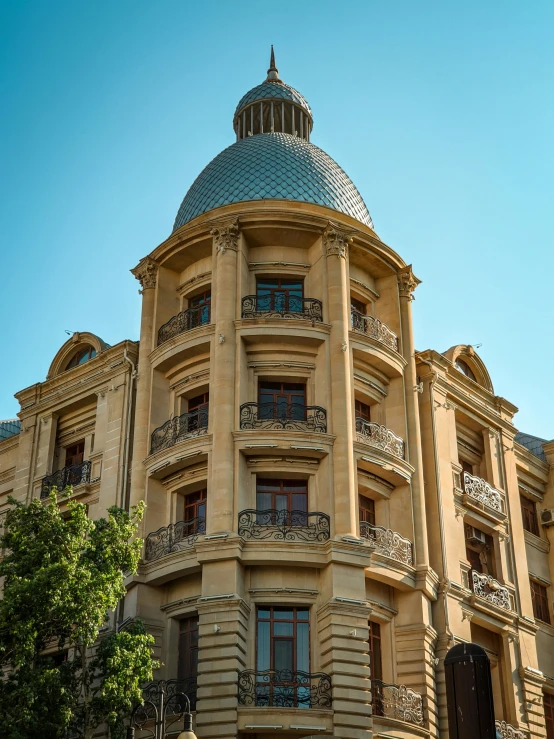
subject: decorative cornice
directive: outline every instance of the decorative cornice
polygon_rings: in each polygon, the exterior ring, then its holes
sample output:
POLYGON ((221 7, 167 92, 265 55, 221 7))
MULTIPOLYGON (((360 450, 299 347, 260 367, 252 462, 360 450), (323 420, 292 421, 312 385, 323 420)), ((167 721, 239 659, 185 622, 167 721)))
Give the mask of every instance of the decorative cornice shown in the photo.
POLYGON ((416 288, 421 282, 414 274, 412 269, 412 265, 408 265, 400 270, 397 276, 399 288, 400 296, 412 300, 415 298, 412 294, 416 288))
POLYGON ((216 224, 212 224, 210 232, 214 239, 218 254, 224 254, 226 250, 238 251, 239 228, 237 220, 216 224))
POLYGON ((156 286, 158 270, 158 263, 149 257, 144 257, 139 263, 131 272, 140 283, 143 290, 157 287, 156 286))
POLYGON ((347 255, 348 246, 352 241, 353 232, 348 232, 342 229, 332 222, 330 220, 323 234, 323 242, 325 253, 327 257, 334 256, 345 259, 347 255))

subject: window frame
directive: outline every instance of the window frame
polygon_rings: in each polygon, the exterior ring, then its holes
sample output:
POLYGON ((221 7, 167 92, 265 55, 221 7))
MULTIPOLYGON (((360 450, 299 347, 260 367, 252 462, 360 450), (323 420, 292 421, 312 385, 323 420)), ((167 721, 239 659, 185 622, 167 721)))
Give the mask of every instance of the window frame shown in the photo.
POLYGON ((522 518, 522 522, 524 530, 540 538, 540 532, 536 507, 536 502, 520 493, 520 503, 522 518))
POLYGON ((534 618, 548 625, 551 625, 551 618, 549 596, 547 587, 531 577, 529 579, 530 583, 532 603, 534 618))

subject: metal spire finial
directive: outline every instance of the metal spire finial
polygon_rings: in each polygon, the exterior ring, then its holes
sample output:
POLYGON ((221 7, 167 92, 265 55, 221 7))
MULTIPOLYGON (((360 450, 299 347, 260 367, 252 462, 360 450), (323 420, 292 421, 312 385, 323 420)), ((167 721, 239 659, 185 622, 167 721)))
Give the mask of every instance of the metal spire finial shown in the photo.
POLYGON ((279 75, 277 67, 276 69, 275 59, 274 48, 271 44, 270 67, 268 71, 267 81, 281 82, 279 75))

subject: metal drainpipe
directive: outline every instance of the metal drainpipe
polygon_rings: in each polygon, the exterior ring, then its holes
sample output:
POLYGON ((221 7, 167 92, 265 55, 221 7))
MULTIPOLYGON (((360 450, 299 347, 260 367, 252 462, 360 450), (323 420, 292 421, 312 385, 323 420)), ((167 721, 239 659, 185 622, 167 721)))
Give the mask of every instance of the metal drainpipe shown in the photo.
POLYGON ((123 357, 125 361, 131 365, 131 370, 129 382, 129 388, 127 406, 127 415, 126 432, 124 456, 124 462, 123 477, 121 493, 121 508, 125 508, 125 499, 127 484, 130 444, 130 432, 132 413, 132 394, 134 381, 137 375, 136 365, 129 359, 127 352, 127 348, 125 348, 123 357))
MULTIPOLYGON (((420 357, 416 357, 416 361, 419 361, 429 366, 432 372, 433 378, 429 384, 429 390, 431 409, 435 471, 437 491, 437 497, 441 544, 441 550, 443 570, 443 577, 441 581, 441 585, 449 585, 450 581, 446 574, 448 570, 445 544, 443 511, 440 497, 441 495, 440 470, 438 459, 436 437, 435 402, 433 388, 438 378, 438 374, 434 368, 431 362, 420 357)), ((451 641, 453 641, 453 634, 450 628, 447 595, 447 590, 443 591, 445 619, 445 630, 451 641)))

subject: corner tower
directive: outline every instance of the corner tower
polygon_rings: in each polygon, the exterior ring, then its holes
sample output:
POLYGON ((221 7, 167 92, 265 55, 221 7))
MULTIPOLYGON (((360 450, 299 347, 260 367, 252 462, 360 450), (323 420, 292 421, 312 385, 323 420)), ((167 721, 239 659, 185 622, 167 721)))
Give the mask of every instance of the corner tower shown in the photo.
POLYGON ((131 584, 125 607, 128 616, 140 615, 157 636, 163 665, 158 678, 182 680, 195 699, 198 737, 301 736, 317 733, 355 739, 395 729, 403 736, 437 735, 433 670, 435 633, 430 622, 430 602, 436 598, 437 579, 429 568, 411 313, 412 294, 418 282, 409 266, 376 236, 365 202, 345 172, 311 141, 313 115, 305 97, 281 80, 272 54, 267 78, 240 99, 232 121, 237 140, 218 155, 197 178, 181 203, 172 234, 132 270, 141 283, 143 298, 131 493, 134 502, 146 499, 145 548, 140 574, 131 584))

